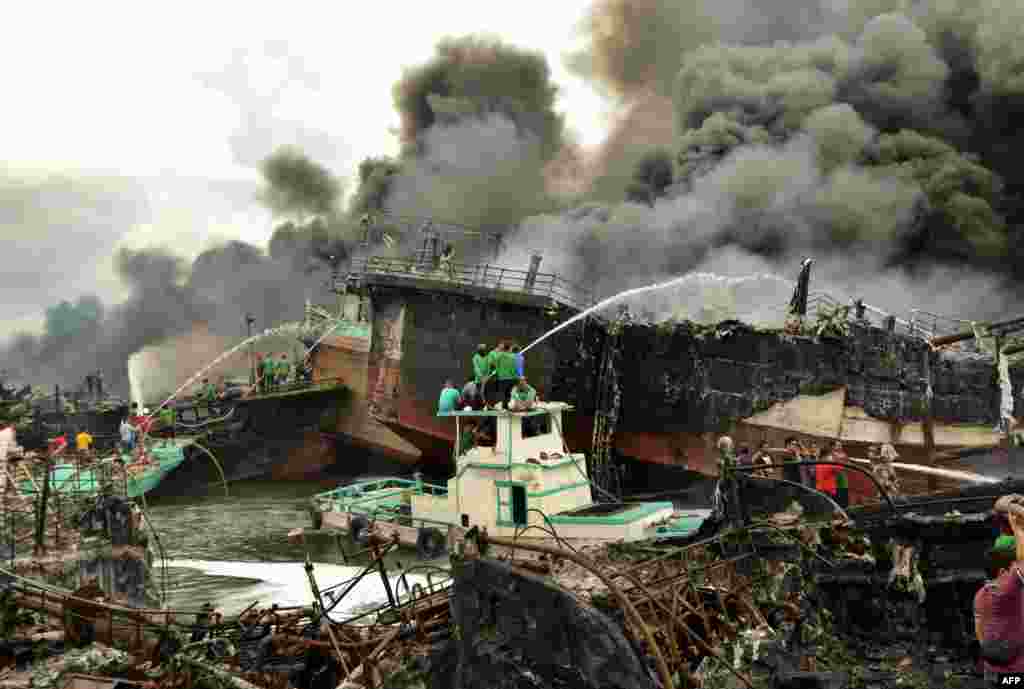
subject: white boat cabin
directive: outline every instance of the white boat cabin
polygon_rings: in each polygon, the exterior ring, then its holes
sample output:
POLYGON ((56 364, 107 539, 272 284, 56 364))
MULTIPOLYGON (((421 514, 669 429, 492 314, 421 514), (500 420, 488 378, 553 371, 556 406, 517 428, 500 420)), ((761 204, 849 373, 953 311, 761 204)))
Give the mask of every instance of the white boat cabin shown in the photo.
MULTIPOLYGON (((488 532, 498 536, 509 536, 535 526, 565 538, 605 540, 636 540, 644 538, 651 526, 672 516, 672 503, 593 504, 585 455, 568 452, 563 441, 562 415, 571 406, 564 403, 541 403, 528 412, 490 411, 441 413, 442 417, 453 417, 457 427, 455 475, 447 481, 447 490, 414 491, 411 497, 412 519, 487 528, 488 532), (489 425, 487 432, 493 444, 476 445, 468 440, 469 428, 489 425)), ((527 536, 545 537, 542 531, 531 528, 527 536)))

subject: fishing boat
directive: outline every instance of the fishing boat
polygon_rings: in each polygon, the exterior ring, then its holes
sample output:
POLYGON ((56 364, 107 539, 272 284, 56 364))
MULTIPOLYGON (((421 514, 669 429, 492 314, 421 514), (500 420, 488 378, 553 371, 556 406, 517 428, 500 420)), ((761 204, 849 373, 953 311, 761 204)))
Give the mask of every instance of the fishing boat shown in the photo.
MULTIPOLYGON (((188 444, 187 440, 172 441, 158 441, 147 447, 141 458, 122 453, 116 456, 99 459, 91 464, 68 462, 53 465, 49 473, 51 490, 64 494, 90 495, 99 493, 104 485, 113 482, 120 482, 128 498, 140 497, 157 487, 163 479, 185 461, 184 447, 188 444)), ((23 494, 31 494, 42 490, 41 481, 29 473, 23 464, 19 467, 23 473, 19 481, 19 488, 23 494)))
POLYGON ((584 455, 566 451, 561 434, 563 413, 571 409, 567 403, 541 403, 525 413, 499 410, 442 412, 440 416, 454 418, 457 438, 462 438, 466 423, 490 427, 493 445, 456 447, 454 475, 443 485, 398 478, 353 483, 313 496, 310 506, 314 529, 326 528, 346 532, 356 543, 364 543, 371 528, 383 538, 397 538, 401 544, 416 547, 422 559, 433 559, 445 553, 450 527, 479 527, 498 537, 595 542, 634 541, 684 533, 697 527, 690 516, 675 515, 672 502, 594 503, 584 455))

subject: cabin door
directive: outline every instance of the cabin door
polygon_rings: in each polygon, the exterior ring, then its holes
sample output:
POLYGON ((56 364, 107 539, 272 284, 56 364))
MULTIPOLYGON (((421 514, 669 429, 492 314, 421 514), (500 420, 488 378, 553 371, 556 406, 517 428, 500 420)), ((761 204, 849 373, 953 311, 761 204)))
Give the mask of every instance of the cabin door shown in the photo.
POLYGON ((527 484, 511 481, 496 481, 495 485, 497 493, 497 523, 502 526, 524 526, 528 524, 527 484))
POLYGON ((511 493, 512 521, 518 526, 527 524, 527 502, 526 487, 521 485, 512 486, 511 493))

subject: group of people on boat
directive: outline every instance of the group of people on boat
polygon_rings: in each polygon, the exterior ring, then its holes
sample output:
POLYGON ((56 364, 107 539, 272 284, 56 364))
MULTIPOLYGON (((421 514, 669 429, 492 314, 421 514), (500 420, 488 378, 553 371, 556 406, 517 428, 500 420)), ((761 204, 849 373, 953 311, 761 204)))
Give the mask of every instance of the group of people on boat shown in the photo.
POLYGON ((459 390, 452 380, 446 380, 439 398, 438 408, 440 413, 448 413, 459 410, 507 409, 513 411, 525 411, 533 407, 539 400, 536 389, 528 383, 524 373, 524 359, 520 346, 508 341, 501 341, 491 350, 484 344, 480 344, 472 358, 472 376, 459 390))
POLYGON ((307 380, 311 377, 312 371, 308 359, 298 361, 293 365, 286 352, 282 352, 277 355, 271 354, 256 354, 256 379, 257 389, 260 394, 265 394, 276 390, 291 383, 307 380))

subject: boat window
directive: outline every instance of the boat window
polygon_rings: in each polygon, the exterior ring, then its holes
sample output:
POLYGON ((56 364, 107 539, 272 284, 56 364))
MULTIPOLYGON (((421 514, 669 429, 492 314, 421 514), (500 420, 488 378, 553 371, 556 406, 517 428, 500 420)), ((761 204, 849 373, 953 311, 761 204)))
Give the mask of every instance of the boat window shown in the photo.
POLYGON ((512 520, 515 525, 525 525, 527 522, 527 499, 525 486, 512 486, 512 520))
POLYGON ((542 414, 540 415, 530 416, 522 418, 522 438, 530 438, 545 435, 551 433, 551 419, 549 414, 542 414))

